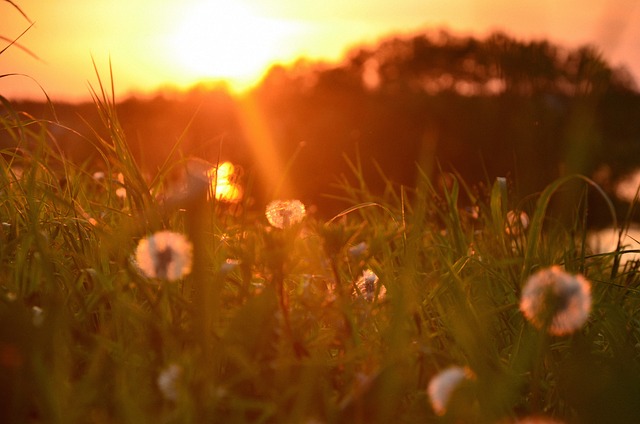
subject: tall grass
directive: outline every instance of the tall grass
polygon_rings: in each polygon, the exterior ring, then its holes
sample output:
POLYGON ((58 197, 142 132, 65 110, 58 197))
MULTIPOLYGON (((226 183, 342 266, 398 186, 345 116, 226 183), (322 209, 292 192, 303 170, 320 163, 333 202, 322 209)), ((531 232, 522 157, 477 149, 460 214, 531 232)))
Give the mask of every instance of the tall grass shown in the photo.
POLYGON ((549 200, 569 180, 584 181, 586 194, 600 195, 598 188, 582 176, 571 176, 553 183, 543 192, 523 200, 509 197, 509 182, 500 178, 486 191, 472 188, 454 174, 433 180, 423 173, 414 188, 398 187, 386 179, 384 193, 375 196, 362 176, 362 163, 350 160, 354 178, 338 180, 338 197, 345 201, 345 211, 327 222, 310 216, 282 229, 269 226, 262 210, 207 200, 207 185, 197 178, 187 179, 187 190, 171 194, 169 174, 188 170, 189 161, 171 160, 154 176, 146 177, 133 158, 118 120, 116 101, 100 82, 93 98, 110 137, 104 139, 97 130, 85 138, 96 147, 98 161, 71 163, 58 151, 50 128, 58 124, 26 117, 4 102, 0 128, 15 145, 2 151, 0 173, 0 391, 2 422, 119 423, 286 422, 305 423, 358 422, 512 422, 529 416, 544 416, 568 422, 640 422, 640 299, 637 263, 618 267, 620 251, 595 255, 585 246, 584 203, 566 206, 570 226, 548 213, 549 200), (530 273, 557 264, 592 281, 593 307, 588 322, 574 334, 554 337, 528 323, 519 309, 522 287, 530 273), (144 276, 132 258, 139 240, 161 229, 186 234, 193 245, 193 272, 175 283, 144 276), (452 365, 467 367, 474 375, 450 401, 445 415, 436 415, 426 391, 435 374, 452 365), (509 210, 526 211, 532 224, 518 233, 507 230, 509 210), (379 279, 373 300, 365 298, 357 281, 370 269, 379 279))

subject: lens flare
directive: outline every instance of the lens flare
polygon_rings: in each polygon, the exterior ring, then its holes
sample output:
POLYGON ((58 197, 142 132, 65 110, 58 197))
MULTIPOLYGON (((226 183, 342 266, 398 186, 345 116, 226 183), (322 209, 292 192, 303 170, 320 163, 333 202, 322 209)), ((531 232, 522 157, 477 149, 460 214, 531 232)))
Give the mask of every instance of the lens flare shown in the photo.
POLYGON ((231 203, 236 203, 240 201, 242 197, 242 189, 235 181, 237 174, 235 166, 230 162, 223 162, 218 167, 214 167, 207 171, 206 175, 210 182, 209 193, 209 199, 215 199, 222 202, 231 203))

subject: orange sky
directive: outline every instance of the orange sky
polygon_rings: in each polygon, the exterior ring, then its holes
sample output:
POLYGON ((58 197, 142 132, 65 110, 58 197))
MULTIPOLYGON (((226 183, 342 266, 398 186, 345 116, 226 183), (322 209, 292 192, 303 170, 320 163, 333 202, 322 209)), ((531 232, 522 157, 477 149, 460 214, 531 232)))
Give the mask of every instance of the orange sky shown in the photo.
MULTIPOLYGON (((108 60, 112 60, 116 90, 121 96, 133 92, 148 92, 160 86, 187 87, 202 78, 226 78, 238 90, 255 82, 272 62, 291 62, 301 55, 313 59, 336 60, 349 48, 363 42, 371 44, 382 37, 396 32, 409 33, 425 28, 446 28, 457 33, 483 36, 498 28, 517 38, 546 38, 569 47, 587 43, 597 45, 614 66, 625 64, 640 84, 640 2, 636 0, 438 0, 331 0, 315 1, 293 0, 32 0, 14 0, 36 24, 19 41, 42 59, 37 61, 17 48, 11 48, 0 55, 0 74, 22 73, 34 78, 14 77, 0 79, 0 95, 10 98, 26 97, 43 99, 38 82, 54 100, 77 100, 89 97, 88 83, 96 84, 91 57, 95 59, 103 78, 108 76, 108 60)), ((0 0, 0 35, 11 38, 18 36, 29 24, 8 2, 0 0)))

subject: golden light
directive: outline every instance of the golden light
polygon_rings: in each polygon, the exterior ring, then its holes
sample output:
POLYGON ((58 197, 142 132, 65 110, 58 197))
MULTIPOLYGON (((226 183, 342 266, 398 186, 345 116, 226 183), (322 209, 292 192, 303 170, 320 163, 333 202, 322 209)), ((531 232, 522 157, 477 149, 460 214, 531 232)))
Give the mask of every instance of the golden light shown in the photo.
POLYGON ((271 191, 273 197, 286 196, 290 196, 292 192, 292 185, 287 178, 283 178, 286 176, 285 167, 275 148, 276 144, 267 119, 261 107, 253 96, 244 96, 239 101, 238 114, 241 127, 248 143, 251 148, 253 157, 262 183, 266 189, 271 191))
POLYGON ((207 171, 207 176, 211 182, 209 193, 209 198, 228 203, 235 203, 241 200, 242 196, 242 188, 234 181, 236 177, 236 171, 234 165, 229 162, 222 162, 217 168, 215 167, 207 171))
POLYGON ((246 5, 236 0, 224 0, 215 2, 201 1, 192 5, 185 5, 176 27, 169 37, 171 56, 175 58, 176 64, 190 79, 225 79, 233 89, 243 90, 256 83, 270 65, 275 61, 284 59, 289 49, 286 39, 290 41, 296 29, 296 25, 288 21, 260 16, 246 5))

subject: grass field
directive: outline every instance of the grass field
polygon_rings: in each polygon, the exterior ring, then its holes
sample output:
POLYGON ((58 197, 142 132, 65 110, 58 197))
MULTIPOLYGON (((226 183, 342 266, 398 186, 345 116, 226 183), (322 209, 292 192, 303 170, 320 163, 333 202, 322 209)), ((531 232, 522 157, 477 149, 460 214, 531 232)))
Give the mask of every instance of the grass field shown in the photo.
POLYGON ((39 121, 18 112, 3 98, 2 129, 17 146, 2 150, 0 178, 0 422, 120 423, 257 422, 279 423, 556 422, 640 422, 640 295, 636 261, 621 264, 623 246, 612 252, 593 254, 586 245, 586 194, 609 201, 594 183, 583 176, 568 176, 523 200, 510 197, 511 182, 501 178, 478 190, 450 173, 445 182, 422 175, 415 187, 397 187, 389 180, 383 195, 374 195, 361 176, 362 163, 350 161, 353 175, 337 181, 334 195, 344 200, 345 212, 323 221, 293 198, 266 205, 249 205, 250 181, 233 181, 244 189, 244 197, 231 199, 219 194, 229 186, 216 181, 215 165, 180 157, 179 144, 164 166, 150 177, 140 170, 130 152, 109 93, 100 85, 93 96, 110 138, 86 137, 100 153, 98 162, 72 163, 59 154, 51 130, 57 123, 39 121), (582 183, 584 196, 562 211, 563 220, 551 213, 550 202, 568 186, 582 183))

